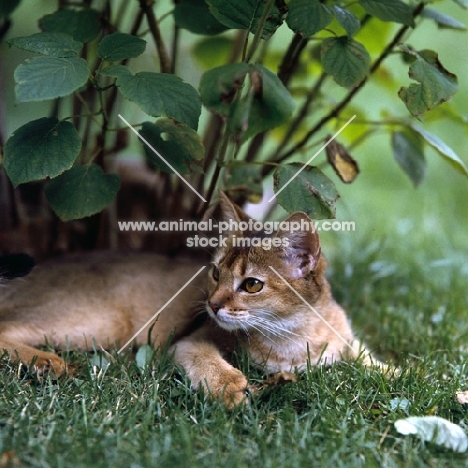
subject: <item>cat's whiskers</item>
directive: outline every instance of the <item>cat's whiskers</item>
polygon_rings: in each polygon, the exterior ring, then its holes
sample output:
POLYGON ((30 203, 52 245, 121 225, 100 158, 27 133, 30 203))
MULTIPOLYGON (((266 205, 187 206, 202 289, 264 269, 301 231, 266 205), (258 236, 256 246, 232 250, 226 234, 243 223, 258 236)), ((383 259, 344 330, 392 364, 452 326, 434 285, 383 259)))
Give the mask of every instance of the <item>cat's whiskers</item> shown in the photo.
POLYGON ((195 305, 193 309, 193 319, 195 319, 202 315, 207 313, 206 305, 206 301, 195 301, 194 304, 195 305))
POLYGON ((251 309, 250 313, 251 312, 256 312, 261 314, 264 316, 252 315, 252 318, 258 319, 264 328, 272 334, 281 338, 286 338, 286 334, 295 337, 300 337, 304 336, 293 331, 289 328, 281 324, 285 322, 280 317, 278 313, 269 309, 251 309))
MULTIPOLYGON (((252 323, 249 323, 249 326, 255 330, 259 333, 264 337, 269 340, 274 344, 276 344, 275 340, 272 337, 265 333, 264 332, 261 327, 259 327, 252 323)), ((245 330, 247 337, 250 343, 250 336, 248 332, 248 330, 245 330)))
POLYGON ((297 334, 288 329, 281 326, 277 323, 273 323, 265 318, 256 316, 252 316, 248 322, 249 326, 256 330, 260 333, 265 337, 273 341, 272 337, 279 338, 283 340, 289 341, 293 341, 293 337, 297 337, 301 336, 297 334))

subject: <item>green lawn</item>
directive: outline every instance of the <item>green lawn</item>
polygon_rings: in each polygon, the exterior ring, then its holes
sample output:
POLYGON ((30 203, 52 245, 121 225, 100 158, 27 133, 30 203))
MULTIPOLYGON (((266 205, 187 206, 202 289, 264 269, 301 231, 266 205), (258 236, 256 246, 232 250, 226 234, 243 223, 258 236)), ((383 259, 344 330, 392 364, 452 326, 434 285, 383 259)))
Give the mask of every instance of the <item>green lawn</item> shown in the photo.
MULTIPOLYGON (((343 248, 331 260, 330 273, 336 296, 350 313, 355 329, 379 355, 401 366, 402 376, 386 378, 377 371, 364 369, 359 363, 342 363, 330 369, 311 368, 295 383, 261 388, 252 396, 250 406, 229 412, 200 393, 191 391, 187 379, 166 359, 160 358, 143 371, 130 356, 117 357, 105 371, 99 366, 99 359, 76 354, 69 357, 78 367, 76 378, 55 380, 48 377, 43 381, 5 360, 0 368, 3 390, 0 396, 0 466, 80 466, 237 467, 392 466, 423 467, 468 466, 468 454, 458 454, 430 443, 423 443, 417 437, 399 435, 392 424, 404 416, 438 415, 458 424, 468 431, 468 408, 456 402, 455 391, 468 389, 467 339, 468 327, 465 318, 468 307, 466 289, 468 270, 462 254, 457 256, 439 243, 438 248, 414 251, 409 244, 407 248, 367 244, 363 241, 343 248)), ((249 375, 252 384, 259 384, 264 376, 240 356, 237 364, 249 375)))

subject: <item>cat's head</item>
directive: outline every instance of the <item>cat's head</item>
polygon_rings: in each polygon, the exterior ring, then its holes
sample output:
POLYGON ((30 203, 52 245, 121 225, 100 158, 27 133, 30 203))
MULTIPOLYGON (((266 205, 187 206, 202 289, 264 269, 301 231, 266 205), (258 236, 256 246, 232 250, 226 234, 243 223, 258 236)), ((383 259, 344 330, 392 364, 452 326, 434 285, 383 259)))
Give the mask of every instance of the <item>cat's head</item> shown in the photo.
MULTIPOLYGON (((304 300, 313 306, 321 295, 323 285, 326 263, 321 254, 319 238, 310 219, 305 213, 296 212, 284 221, 277 232, 267 235, 264 231, 256 232, 234 229, 229 232, 225 247, 220 248, 214 256, 211 269, 209 273, 207 309, 211 317, 225 330, 256 330, 273 335, 297 328, 305 307, 304 300), (298 225, 303 227, 296 231, 298 225)), ((225 221, 233 220, 237 226, 243 223, 253 222, 238 206, 233 204, 224 194, 220 193, 222 216, 225 221)))

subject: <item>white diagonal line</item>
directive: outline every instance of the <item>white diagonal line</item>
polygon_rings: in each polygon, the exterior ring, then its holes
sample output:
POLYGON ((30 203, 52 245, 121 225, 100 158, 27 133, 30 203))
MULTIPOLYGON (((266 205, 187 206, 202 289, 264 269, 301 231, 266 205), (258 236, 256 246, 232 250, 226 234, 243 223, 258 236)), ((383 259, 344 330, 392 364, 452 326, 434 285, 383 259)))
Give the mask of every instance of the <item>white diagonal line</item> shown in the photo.
POLYGON ((176 175, 205 203, 208 201, 183 177, 157 150, 135 129, 120 113, 118 116, 137 136, 157 155, 176 175))
POLYGON ((276 270, 271 266, 268 267, 292 290, 304 303, 306 305, 329 327, 354 353, 354 350, 350 343, 326 320, 322 316, 316 309, 307 302, 305 298, 294 289, 276 270))
POLYGON ((270 202, 283 190, 310 164, 313 159, 337 137, 352 121, 357 115, 353 115, 348 121, 348 122, 343 125, 340 130, 335 133, 320 149, 304 164, 283 186, 279 191, 267 201, 270 202))
POLYGON ((195 277, 199 275, 207 266, 203 266, 178 290, 176 294, 175 294, 160 308, 158 312, 155 313, 153 317, 146 322, 134 335, 127 343, 119 349, 118 353, 120 354, 144 329, 148 327, 171 302, 191 283, 195 277))

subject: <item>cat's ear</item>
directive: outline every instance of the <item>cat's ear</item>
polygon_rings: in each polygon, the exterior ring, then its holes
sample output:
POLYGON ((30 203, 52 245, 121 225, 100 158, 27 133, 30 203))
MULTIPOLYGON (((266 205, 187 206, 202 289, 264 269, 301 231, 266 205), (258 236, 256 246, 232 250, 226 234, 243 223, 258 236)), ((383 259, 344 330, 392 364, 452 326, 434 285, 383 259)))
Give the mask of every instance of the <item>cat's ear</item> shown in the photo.
POLYGON ((295 212, 280 225, 280 229, 277 233, 276 236, 282 239, 283 250, 285 254, 285 272, 289 277, 297 279, 305 276, 316 268, 321 253, 319 237, 312 220, 304 212, 295 212))
MULTIPOLYGON (((221 217, 223 221, 228 222, 232 220, 237 227, 238 227, 241 222, 246 222, 248 223, 251 219, 239 206, 232 202, 226 194, 222 191, 218 189, 219 200, 221 211, 221 217)), ((238 236, 242 236, 242 232, 238 229, 231 229, 233 225, 230 224, 229 234, 234 234, 238 236)))

